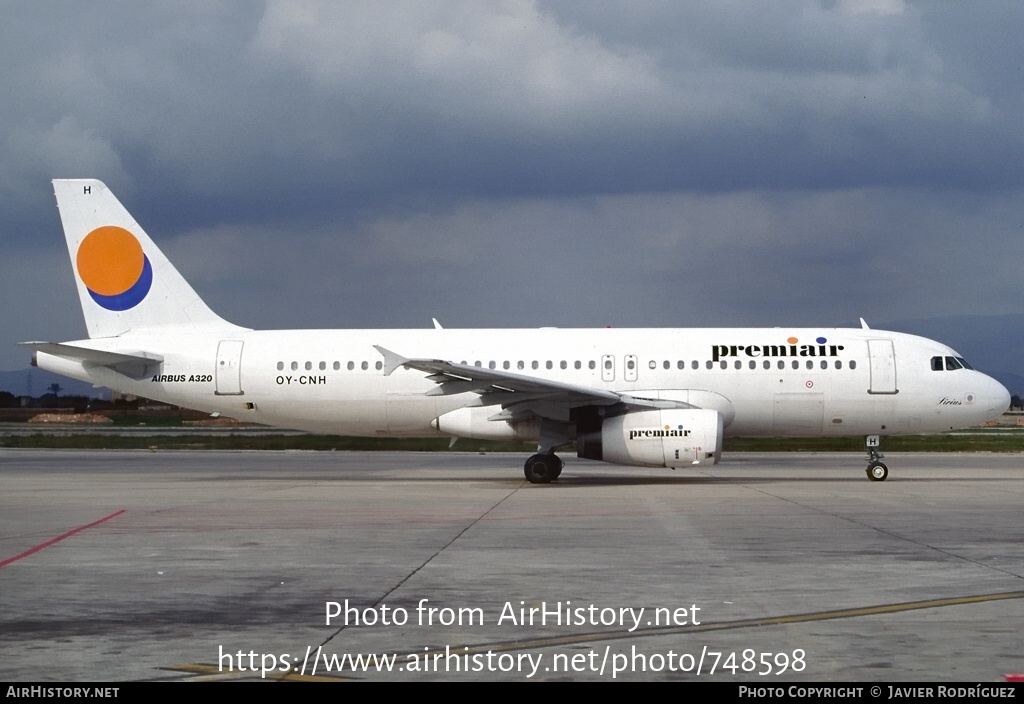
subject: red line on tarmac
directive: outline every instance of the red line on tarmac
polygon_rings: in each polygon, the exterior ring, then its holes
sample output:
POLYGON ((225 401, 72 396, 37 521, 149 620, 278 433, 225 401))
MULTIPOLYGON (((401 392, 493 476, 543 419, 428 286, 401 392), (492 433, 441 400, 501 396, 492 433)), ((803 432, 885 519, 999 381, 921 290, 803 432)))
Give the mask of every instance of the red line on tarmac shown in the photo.
POLYGON ((107 516, 85 525, 73 529, 63 534, 23 552, 13 557, 0 561, 0 567, 3 567, 42 550, 63 540, 89 528, 93 527, 118 516, 126 512, 126 510, 122 509, 107 516))

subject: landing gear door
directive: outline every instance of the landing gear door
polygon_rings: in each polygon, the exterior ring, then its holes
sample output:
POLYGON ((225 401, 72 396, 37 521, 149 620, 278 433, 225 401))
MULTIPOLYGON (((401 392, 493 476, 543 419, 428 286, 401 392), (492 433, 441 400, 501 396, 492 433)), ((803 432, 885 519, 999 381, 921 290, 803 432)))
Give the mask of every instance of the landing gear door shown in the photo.
POLYGON ((216 369, 216 395, 242 395, 240 369, 240 364, 243 346, 244 342, 233 340, 222 340, 218 345, 216 369))
POLYGON ((870 383, 869 394, 898 394, 894 348, 892 340, 876 340, 868 340, 868 345, 870 360, 870 383))

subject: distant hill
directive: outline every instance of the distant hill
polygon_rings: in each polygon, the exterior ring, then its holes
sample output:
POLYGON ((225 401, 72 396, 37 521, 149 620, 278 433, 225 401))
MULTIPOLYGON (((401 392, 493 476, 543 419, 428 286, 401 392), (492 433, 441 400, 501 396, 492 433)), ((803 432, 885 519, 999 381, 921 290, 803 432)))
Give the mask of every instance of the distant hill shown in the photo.
POLYGON ((986 316, 950 316, 933 318, 897 321, 875 324, 869 321, 873 327, 910 333, 937 340, 949 345, 959 352, 976 368, 996 378, 1013 393, 1024 394, 1024 313, 986 316))

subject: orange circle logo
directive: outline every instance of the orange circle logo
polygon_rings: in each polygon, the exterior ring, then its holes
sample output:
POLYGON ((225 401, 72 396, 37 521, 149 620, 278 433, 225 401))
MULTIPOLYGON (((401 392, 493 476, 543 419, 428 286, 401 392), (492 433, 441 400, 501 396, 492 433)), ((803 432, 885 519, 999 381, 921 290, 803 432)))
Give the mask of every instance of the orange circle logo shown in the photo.
POLYGON ((78 274, 94 301, 108 310, 121 311, 134 307, 148 294, 152 283, 152 271, 150 263, 137 239, 128 230, 115 226, 104 226, 91 231, 83 240, 76 255, 76 266, 78 274))

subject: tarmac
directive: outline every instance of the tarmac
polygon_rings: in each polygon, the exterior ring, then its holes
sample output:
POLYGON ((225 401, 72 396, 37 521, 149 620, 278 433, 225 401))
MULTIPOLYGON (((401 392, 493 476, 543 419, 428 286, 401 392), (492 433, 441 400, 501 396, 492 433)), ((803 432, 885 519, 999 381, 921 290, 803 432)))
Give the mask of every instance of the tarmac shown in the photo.
POLYGON ((75 682, 222 680, 434 681, 449 680, 729 681, 773 688, 801 682, 998 682, 1024 668, 1024 454, 888 454, 889 480, 868 482, 862 455, 842 453, 729 453, 719 465, 677 471, 620 467, 567 457, 562 477, 552 485, 528 485, 521 471, 526 454, 173 451, 69 451, 0 449, 0 681, 75 682))

